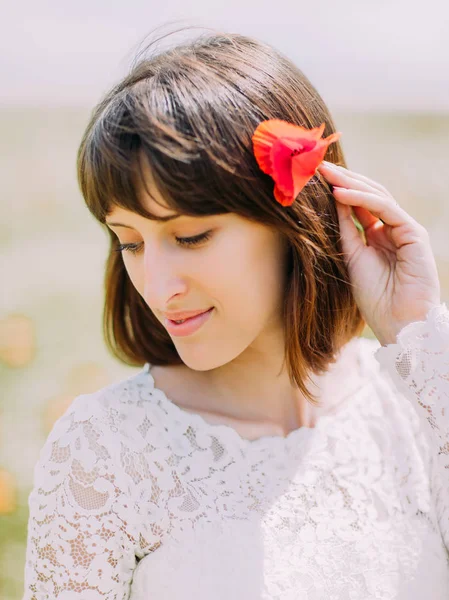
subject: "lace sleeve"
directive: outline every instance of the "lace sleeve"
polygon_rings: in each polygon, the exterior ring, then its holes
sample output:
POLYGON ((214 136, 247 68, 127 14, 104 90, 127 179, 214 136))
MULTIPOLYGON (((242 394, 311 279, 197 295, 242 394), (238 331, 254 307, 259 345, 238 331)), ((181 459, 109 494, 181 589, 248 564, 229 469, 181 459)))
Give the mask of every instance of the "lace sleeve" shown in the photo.
MULTIPOLYGON (((97 393, 77 396, 67 411, 54 425, 40 453, 34 472, 34 484, 28 500, 29 514, 24 578, 25 582, 24 600, 101 600, 108 599, 121 600, 129 597, 131 580, 136 563, 136 555, 142 554, 142 531, 138 532, 136 525, 139 503, 132 498, 132 479, 121 465, 123 454, 123 444, 111 410, 107 410, 99 401, 97 393)), ((148 539, 148 543, 156 541, 148 539)))
POLYGON ((395 343, 380 347, 373 354, 382 367, 387 370, 398 387, 409 398, 428 432, 430 444, 433 449, 431 470, 432 488, 435 499, 439 523, 445 545, 449 551, 449 311, 445 303, 431 309, 428 313, 425 321, 410 323, 399 332, 395 343))

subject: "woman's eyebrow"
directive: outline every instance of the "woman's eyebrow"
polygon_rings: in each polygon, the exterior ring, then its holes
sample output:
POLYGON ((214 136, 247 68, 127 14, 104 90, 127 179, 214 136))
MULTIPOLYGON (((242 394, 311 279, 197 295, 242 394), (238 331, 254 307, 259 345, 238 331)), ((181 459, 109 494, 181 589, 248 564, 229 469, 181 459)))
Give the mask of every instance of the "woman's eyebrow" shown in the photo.
MULTIPOLYGON (((157 221, 162 222, 167 222, 175 219, 180 217, 182 215, 178 214, 173 214, 175 215, 171 215, 163 217, 158 217, 157 221)), ((134 228, 129 225, 127 225, 122 223, 114 222, 110 222, 106 220, 105 221, 106 225, 111 226, 115 226, 128 228, 132 229, 134 228)))

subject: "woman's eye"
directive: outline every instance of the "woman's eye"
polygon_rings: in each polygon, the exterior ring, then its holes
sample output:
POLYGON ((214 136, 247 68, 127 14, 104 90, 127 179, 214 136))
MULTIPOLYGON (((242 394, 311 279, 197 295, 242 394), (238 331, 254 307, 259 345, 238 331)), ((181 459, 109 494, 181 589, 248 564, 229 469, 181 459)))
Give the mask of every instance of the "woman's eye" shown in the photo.
POLYGON ((114 249, 114 251, 119 252, 127 251, 132 253, 133 254, 137 254, 139 251, 141 244, 136 244, 126 243, 124 244, 118 244, 117 248, 114 249))
POLYGON ((210 239, 212 231, 207 231, 207 232, 200 234, 199 235, 190 237, 182 238, 177 237, 176 240, 179 245, 184 246, 192 246, 200 243, 209 239, 210 239))
MULTIPOLYGON (((180 237, 176 237, 176 243, 181 246, 187 246, 189 247, 194 246, 204 241, 207 241, 211 236, 211 230, 206 232, 195 236, 182 238, 180 237)), ((142 246, 142 243, 138 243, 134 244, 130 243, 126 243, 124 244, 119 244, 115 251, 120 252, 126 251, 130 252, 135 255, 139 252, 142 246)))

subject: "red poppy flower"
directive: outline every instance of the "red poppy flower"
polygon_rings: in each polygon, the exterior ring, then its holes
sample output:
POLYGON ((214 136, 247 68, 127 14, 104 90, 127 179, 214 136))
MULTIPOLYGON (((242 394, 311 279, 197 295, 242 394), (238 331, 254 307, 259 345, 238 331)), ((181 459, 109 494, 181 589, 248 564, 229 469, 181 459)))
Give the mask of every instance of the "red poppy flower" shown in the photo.
POLYGON ((316 169, 322 161, 330 144, 340 138, 342 132, 336 132, 326 138, 321 139, 325 126, 324 122, 318 127, 309 129, 278 119, 272 119, 261 122, 256 129, 252 137, 254 153, 260 169, 271 176, 275 182, 274 197, 282 206, 288 206, 292 204, 299 193, 315 173, 316 169))

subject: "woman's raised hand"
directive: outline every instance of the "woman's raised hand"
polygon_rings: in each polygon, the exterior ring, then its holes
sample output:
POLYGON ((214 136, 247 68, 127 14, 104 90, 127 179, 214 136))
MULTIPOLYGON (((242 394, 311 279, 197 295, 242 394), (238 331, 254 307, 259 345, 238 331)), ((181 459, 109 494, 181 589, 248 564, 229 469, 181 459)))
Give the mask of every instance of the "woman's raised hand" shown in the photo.
POLYGON ((440 304, 440 284, 435 259, 430 245, 428 231, 400 207, 388 191, 381 185, 364 176, 323 160, 317 170, 333 188, 340 226, 342 249, 344 253, 356 302, 364 318, 382 345, 395 343, 397 334, 407 323, 425 320, 428 311, 434 306, 440 304), (364 229, 366 240, 365 244, 351 216, 351 208, 364 229))

